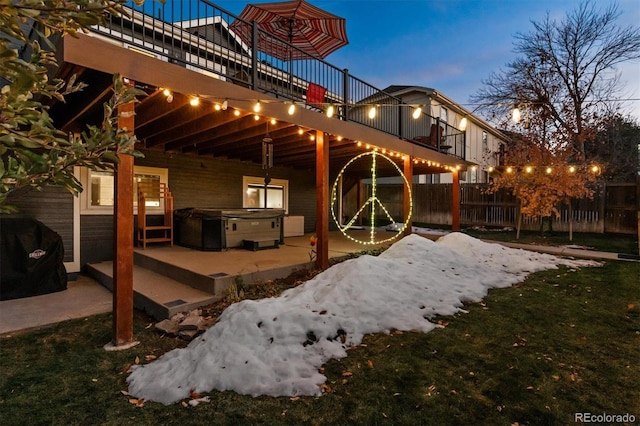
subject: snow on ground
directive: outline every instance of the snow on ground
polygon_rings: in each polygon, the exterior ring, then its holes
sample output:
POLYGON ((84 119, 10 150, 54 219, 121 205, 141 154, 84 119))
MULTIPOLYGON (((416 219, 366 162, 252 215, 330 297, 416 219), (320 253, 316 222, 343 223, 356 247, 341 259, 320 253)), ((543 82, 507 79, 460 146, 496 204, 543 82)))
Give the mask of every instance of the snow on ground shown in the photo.
POLYGON ((346 348, 360 344, 365 334, 387 332, 393 329, 428 332, 438 326, 427 320, 435 315, 451 315, 461 310, 465 301, 479 301, 486 295, 489 288, 509 286, 522 281, 527 274, 544 269, 555 269, 560 263, 571 267, 596 266, 597 262, 572 260, 483 242, 461 233, 449 233, 435 242, 414 234, 404 237, 377 257, 366 255, 334 265, 300 286, 287 290, 280 297, 257 300, 245 300, 230 306, 223 313, 216 324, 185 348, 173 350, 147 365, 135 366, 127 379, 130 394, 135 397, 170 404, 189 397, 191 391, 201 393, 213 390, 232 390, 241 394, 278 396, 319 395, 326 377, 318 371, 329 359, 346 357, 346 348))

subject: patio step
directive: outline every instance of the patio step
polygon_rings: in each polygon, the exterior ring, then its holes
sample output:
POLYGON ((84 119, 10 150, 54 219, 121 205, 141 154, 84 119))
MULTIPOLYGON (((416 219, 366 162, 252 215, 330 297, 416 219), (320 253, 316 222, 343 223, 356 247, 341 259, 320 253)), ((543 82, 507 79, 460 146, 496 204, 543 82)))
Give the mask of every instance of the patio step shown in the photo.
MULTIPOLYGON (((220 300, 223 296, 217 296, 184 284, 166 276, 135 264, 133 274, 134 300, 134 307, 146 312, 157 320, 167 319, 180 312, 189 311, 220 300)), ((107 261, 93 264, 87 264, 87 273, 107 288, 113 292, 113 262, 107 261)))

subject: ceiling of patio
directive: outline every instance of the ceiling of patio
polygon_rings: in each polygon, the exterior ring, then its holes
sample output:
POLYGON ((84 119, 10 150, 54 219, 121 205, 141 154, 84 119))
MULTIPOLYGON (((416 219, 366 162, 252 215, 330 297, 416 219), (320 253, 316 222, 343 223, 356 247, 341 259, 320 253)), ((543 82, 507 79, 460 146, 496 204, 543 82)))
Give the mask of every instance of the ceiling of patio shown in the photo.
MULTIPOLYGON (((313 170, 316 163, 316 144, 310 137, 315 131, 303 127, 304 134, 299 134, 300 127, 296 124, 280 120, 271 125, 267 116, 256 120, 251 112, 241 111, 239 116, 234 115, 234 109, 215 110, 215 102, 202 100, 198 106, 189 105, 191 97, 180 93, 173 93, 173 100, 169 103, 166 96, 156 87, 146 87, 141 81, 136 84, 147 93, 136 106, 135 133, 142 148, 170 153, 215 158, 231 159, 262 164, 262 142, 268 132, 274 146, 273 166, 313 170)), ((90 123, 101 123, 104 104, 112 94, 112 75, 72 64, 65 63, 59 70, 57 77, 67 78, 73 74, 88 85, 82 92, 68 95, 66 104, 56 103, 51 104, 51 116, 63 131, 80 132, 90 123)), ((340 139, 327 133, 330 149, 330 168, 334 174, 354 157, 366 151, 365 146, 359 146, 355 140, 340 139)), ((353 163, 349 170, 349 174, 367 177, 371 173, 369 163, 361 161, 353 163)), ((386 161, 379 161, 377 175, 382 176, 397 176, 397 169, 386 161)), ((437 173, 442 169, 433 169, 422 163, 414 164, 414 174, 437 173)), ((393 161, 402 170, 402 159, 394 156, 393 161)))

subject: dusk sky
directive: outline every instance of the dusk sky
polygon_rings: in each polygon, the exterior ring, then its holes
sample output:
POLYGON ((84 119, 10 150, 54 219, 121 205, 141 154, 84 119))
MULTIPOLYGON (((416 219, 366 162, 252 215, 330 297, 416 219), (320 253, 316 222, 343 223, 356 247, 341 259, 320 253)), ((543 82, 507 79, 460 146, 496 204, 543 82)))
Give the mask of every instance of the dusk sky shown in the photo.
MULTIPOLYGON (((347 68, 351 74, 381 89, 393 84, 426 86, 437 90, 471 111, 476 107, 469 103, 469 96, 480 88, 483 80, 515 57, 512 51, 516 33, 527 33, 533 30, 532 21, 541 22, 548 11, 553 18, 561 19, 580 4, 580 0, 310 0, 312 4, 346 19, 349 44, 328 56, 325 61, 341 68, 347 68)), ((625 110, 640 121, 640 61, 623 65, 621 80, 626 83, 624 93, 618 98, 635 99, 624 103, 625 110)), ((621 15, 617 22, 619 26, 640 25, 640 0, 618 0, 617 4, 621 15)), ((264 3, 264 0, 212 0, 218 5, 232 13, 239 15, 247 3, 264 3)), ((603 8, 610 4, 609 0, 597 0, 596 7, 603 8)))

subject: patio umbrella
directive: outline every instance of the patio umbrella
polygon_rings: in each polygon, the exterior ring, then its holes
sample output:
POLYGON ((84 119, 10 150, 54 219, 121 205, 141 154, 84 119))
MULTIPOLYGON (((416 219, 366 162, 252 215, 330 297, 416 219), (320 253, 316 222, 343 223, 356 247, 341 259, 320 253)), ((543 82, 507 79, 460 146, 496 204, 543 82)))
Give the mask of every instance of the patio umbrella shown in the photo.
POLYGON ((235 21, 230 27, 244 42, 250 45, 251 41, 252 28, 251 23, 256 22, 259 28, 272 37, 259 32, 257 44, 254 48, 270 56, 286 61, 314 58, 323 59, 337 49, 348 44, 345 19, 332 14, 310 4, 303 0, 290 1, 256 4, 248 4, 240 15, 240 19, 235 21), (287 43, 297 48, 292 49, 287 43))

